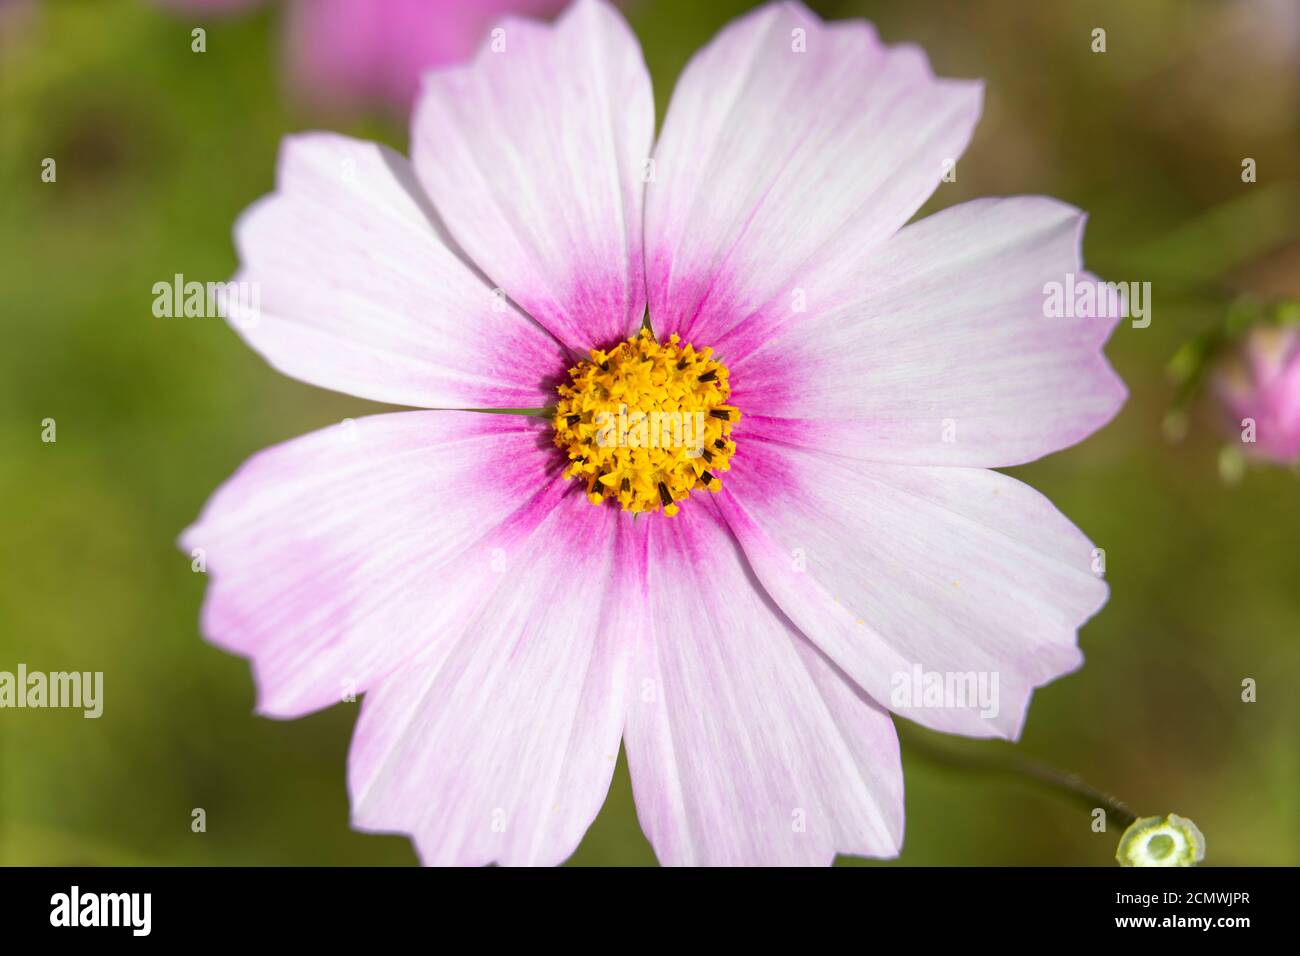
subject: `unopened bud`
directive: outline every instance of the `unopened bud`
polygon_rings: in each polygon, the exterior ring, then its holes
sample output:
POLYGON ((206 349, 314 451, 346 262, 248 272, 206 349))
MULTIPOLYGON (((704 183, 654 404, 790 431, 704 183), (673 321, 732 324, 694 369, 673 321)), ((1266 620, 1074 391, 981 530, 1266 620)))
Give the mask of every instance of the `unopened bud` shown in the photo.
POLYGON ((1127 829, 1121 838, 1116 854, 1117 861, 1123 866, 1164 867, 1195 866, 1205 858, 1205 839, 1193 821, 1174 814, 1170 814, 1164 818, 1155 817, 1139 818, 1127 829))

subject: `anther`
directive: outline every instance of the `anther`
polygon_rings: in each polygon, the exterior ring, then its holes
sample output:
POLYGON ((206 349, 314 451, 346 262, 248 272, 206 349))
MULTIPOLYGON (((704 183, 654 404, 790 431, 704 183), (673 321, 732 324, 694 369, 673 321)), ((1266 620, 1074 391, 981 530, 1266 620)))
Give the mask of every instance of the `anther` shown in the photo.
POLYGON ((729 432, 741 415, 734 406, 725 405, 729 394, 727 369, 712 357, 712 350, 682 346, 676 334, 660 344, 649 330, 645 330, 607 352, 593 351, 590 359, 569 370, 569 380, 558 388, 560 398, 552 417, 556 444, 565 451, 569 461, 564 476, 582 481, 591 505, 613 503, 635 513, 659 511, 672 518, 694 490, 718 491, 722 485, 717 475, 728 470, 735 447, 729 432), (710 470, 700 473, 695 460, 702 457, 710 470), (701 430, 692 426, 702 418, 701 430))

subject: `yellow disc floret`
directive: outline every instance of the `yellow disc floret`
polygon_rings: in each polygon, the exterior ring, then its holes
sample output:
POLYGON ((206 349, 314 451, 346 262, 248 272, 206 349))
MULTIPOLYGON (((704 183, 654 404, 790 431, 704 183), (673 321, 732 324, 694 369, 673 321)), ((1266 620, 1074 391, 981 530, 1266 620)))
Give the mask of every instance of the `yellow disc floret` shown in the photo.
POLYGON ((697 489, 721 490, 718 473, 727 471, 736 444, 729 438, 733 424, 740 419, 739 409, 729 404, 728 369, 713 358, 711 348, 696 350, 673 334, 667 343, 658 343, 648 329, 638 335, 609 351, 591 350, 589 359, 569 370, 569 382, 557 388, 561 398, 554 413, 555 443, 565 450, 570 461, 564 476, 581 480, 592 505, 614 500, 626 511, 677 514, 678 504, 697 489))

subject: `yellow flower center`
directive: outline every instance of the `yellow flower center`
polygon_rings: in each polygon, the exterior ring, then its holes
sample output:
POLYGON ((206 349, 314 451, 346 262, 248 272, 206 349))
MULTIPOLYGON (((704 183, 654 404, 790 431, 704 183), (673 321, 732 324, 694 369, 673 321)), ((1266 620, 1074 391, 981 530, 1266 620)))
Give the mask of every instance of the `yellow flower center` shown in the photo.
POLYGON ((617 501, 624 511, 678 513, 678 504, 697 489, 721 490, 717 473, 727 471, 736 444, 729 438, 733 424, 740 419, 739 409, 726 403, 729 394, 728 369, 713 358, 710 347, 698 351, 674 334, 667 343, 658 343, 648 329, 607 352, 592 349, 589 359, 569 370, 569 382, 557 388, 561 397, 554 414, 555 441, 571 460, 564 475, 584 482, 589 501, 596 506, 608 499, 617 501))

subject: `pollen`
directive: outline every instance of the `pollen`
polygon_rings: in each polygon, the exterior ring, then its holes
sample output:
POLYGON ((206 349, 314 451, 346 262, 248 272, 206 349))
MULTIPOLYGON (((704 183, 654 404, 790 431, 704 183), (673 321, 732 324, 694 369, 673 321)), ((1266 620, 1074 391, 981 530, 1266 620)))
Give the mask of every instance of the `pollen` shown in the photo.
POLYGON ((727 403, 730 392, 728 368, 713 358, 712 349, 681 345, 677 334, 660 344, 648 329, 608 351, 592 350, 589 358, 569 370, 569 381, 557 388, 561 398, 554 411, 555 444, 565 450, 569 462, 564 475, 583 483, 588 500, 595 506, 615 501, 623 510, 677 515, 680 503, 698 489, 716 493, 722 488, 719 474, 728 471, 736 445, 729 435, 740 416, 739 409, 727 403))

